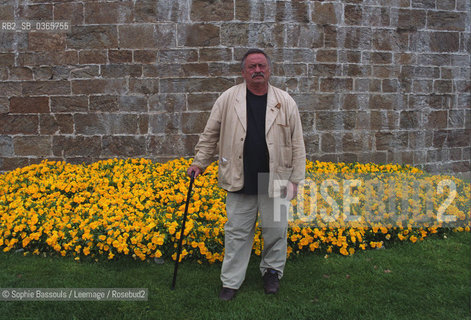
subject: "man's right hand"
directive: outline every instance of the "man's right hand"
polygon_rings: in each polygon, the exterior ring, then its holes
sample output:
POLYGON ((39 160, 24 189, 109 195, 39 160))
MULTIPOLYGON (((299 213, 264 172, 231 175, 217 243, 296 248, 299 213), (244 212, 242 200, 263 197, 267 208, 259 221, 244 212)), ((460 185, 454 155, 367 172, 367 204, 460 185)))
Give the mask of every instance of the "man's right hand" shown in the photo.
POLYGON ((197 177, 200 173, 201 175, 202 171, 199 167, 195 165, 191 165, 187 170, 187 173, 190 177, 191 175, 191 173, 194 172, 194 177, 197 177))

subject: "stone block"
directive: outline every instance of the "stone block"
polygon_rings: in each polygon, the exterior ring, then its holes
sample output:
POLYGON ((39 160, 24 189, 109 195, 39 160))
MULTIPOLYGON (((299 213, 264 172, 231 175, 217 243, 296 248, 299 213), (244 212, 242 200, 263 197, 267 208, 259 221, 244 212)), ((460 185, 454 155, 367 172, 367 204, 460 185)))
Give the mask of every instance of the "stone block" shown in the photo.
POLYGON ((74 134, 74 127, 73 116, 69 114, 40 114, 40 134, 43 135, 68 134, 74 134))
MULTIPOLYGON (((451 129, 452 128, 465 128, 466 114, 466 110, 449 110, 448 112, 448 116, 444 115, 448 118, 447 124, 447 127, 451 129)), ((445 110, 440 112, 445 112, 446 114, 445 110)))
MULTIPOLYGON (((187 1, 175 1, 161 0, 157 0, 157 6, 156 13, 157 11, 156 20, 159 21, 169 21, 182 23, 190 21, 189 20, 191 9, 191 5, 190 7, 191 2, 187 1)), ((155 16, 152 21, 153 23, 155 20, 155 16)))
POLYGON ((27 4, 18 6, 18 16, 23 20, 46 20, 53 21, 53 8, 52 4, 43 4, 33 4, 29 5, 27 4))
POLYGON ((70 85, 70 81, 27 81, 22 83, 22 94, 25 95, 67 95, 71 93, 70 85))
MULTIPOLYGON (((283 22, 308 23, 310 22, 309 9, 309 3, 302 1, 276 1, 276 9, 275 22, 283 22)), ((329 11, 326 8, 325 11, 329 11)))
POLYGON ((367 50, 371 48, 372 29, 368 27, 348 27, 344 28, 339 28, 340 38, 338 39, 342 39, 342 42, 337 44, 340 47, 351 49, 358 49, 367 50))
POLYGON ((122 49, 124 50, 119 49, 115 50, 114 49, 110 49, 109 51, 108 49, 108 58, 110 63, 132 63, 133 59, 133 54, 132 50, 128 50, 122 49))
POLYGON ((328 133, 323 133, 320 137, 320 150, 325 153, 331 153, 336 152, 336 144, 337 146, 335 135, 332 133, 330 133, 326 132, 328 133))
POLYGON ((275 74, 280 77, 293 77, 306 76, 307 74, 307 67, 305 64, 301 64, 279 63, 274 63, 272 67, 272 73, 275 74))
MULTIPOLYGON (((220 33, 221 45, 228 47, 263 47, 274 47, 276 43, 276 36, 282 37, 282 34, 274 34, 275 24, 271 23, 222 23, 220 33)), ((293 32, 293 36, 297 37, 297 35, 293 32)))
POLYGON ((415 111, 402 111, 400 114, 400 128, 403 129, 412 129, 419 128, 420 126, 420 113, 415 111))
POLYGON ((194 47, 207 46, 218 46, 220 43, 220 30, 218 26, 211 24, 187 24, 179 26, 178 31, 178 44, 182 46, 194 47))
POLYGON ((79 53, 79 64, 106 64, 107 62, 108 55, 106 50, 81 50, 79 53))
POLYGON ((13 66, 14 64, 15 58, 15 54, 13 53, 0 53, 0 66, 13 66))
POLYGON ((321 25, 333 25, 337 24, 339 20, 337 16, 341 16, 340 12, 341 8, 339 3, 326 3, 314 1, 314 7, 312 11, 312 22, 321 25))
POLYGON ((71 78, 80 79, 86 79, 98 77, 100 73, 100 67, 97 65, 88 65, 84 66, 80 66, 71 70, 70 72, 70 76, 71 78))
POLYGON ((447 93, 451 93, 454 91, 453 86, 453 81, 451 80, 435 80, 433 83, 433 92, 440 94, 447 93))
POLYGON ((182 75, 184 77, 204 76, 208 76, 209 74, 209 65, 206 63, 188 63, 190 64, 186 64, 181 67, 182 75))
POLYGON ((157 58, 158 52, 155 50, 135 50, 134 53, 134 62, 138 63, 149 64, 154 64, 157 62, 157 58))
POLYGON ((269 31, 269 29, 264 30, 270 32, 274 35, 274 39, 270 34, 265 34, 264 38, 259 40, 265 42, 264 46, 271 47, 275 45, 280 48, 284 47, 305 48, 321 48, 324 46, 323 29, 315 24, 302 23, 300 24, 276 25, 274 30, 269 31), (272 43, 273 40, 276 43, 272 43))
POLYGON ((232 76, 236 76, 234 77, 240 76, 241 69, 240 63, 236 62, 237 63, 223 63, 211 62, 213 63, 209 63, 208 68, 209 76, 214 77, 221 77, 225 76, 229 77, 232 76))
POLYGON ((320 88, 322 92, 334 92, 351 91, 353 88, 353 79, 351 78, 322 78, 320 84, 320 88))
POLYGON ((235 2, 235 19, 239 21, 275 21, 275 17, 277 13, 277 1, 270 1, 264 2, 258 1, 244 0, 240 0, 235 2))
POLYGON ((455 52, 459 51, 459 32, 440 32, 436 31, 432 32, 425 31, 422 31, 411 34, 411 50, 419 52, 455 52))
POLYGON ((461 12, 439 11, 427 11, 427 28, 430 29, 452 31, 465 31, 466 25, 466 13, 461 12))
POLYGON ((395 143, 395 138, 393 133, 391 132, 378 132, 376 133, 375 134, 375 142, 376 150, 392 150, 395 143))
POLYGON ((426 10, 409 9, 405 9, 401 8, 397 10, 392 8, 391 14, 393 21, 397 21, 397 32, 401 33, 406 32, 416 31, 422 29, 426 26, 426 10))
POLYGON ((31 68, 27 67, 12 67, 10 68, 9 69, 9 79, 12 80, 32 80, 33 78, 33 72, 31 68))
POLYGON ((146 157, 146 138, 143 136, 104 136, 102 139, 102 145, 103 147, 101 155, 107 157, 146 157))
POLYGON ((140 133, 138 127, 139 123, 137 114, 124 114, 102 113, 92 113, 88 114, 75 114, 74 119, 76 134, 91 135, 103 135, 126 134, 128 135, 140 133))
POLYGON ((0 114, 5 114, 9 112, 9 105, 10 103, 8 98, 4 97, 0 97, 0 114))
POLYGON ((164 93, 162 94, 153 95, 149 97, 149 110, 152 112, 163 112, 163 111, 172 113, 177 112, 181 112, 186 110, 186 94, 178 94, 164 93))
POLYGON ((191 21, 226 21, 234 19, 234 5, 231 1, 215 0, 208 1, 202 0, 193 0, 191 3, 191 8, 190 17, 191 21))
MULTIPOLYGON (((344 66, 343 71, 343 75, 349 77, 367 77, 371 76, 371 71, 372 73, 371 67, 370 65, 358 64, 349 64, 344 66)), ((357 78, 353 79, 357 81, 357 78)))
POLYGON ((413 82, 412 91, 415 93, 428 93, 432 92, 433 88, 433 80, 413 80, 413 82))
POLYGON ((372 110, 370 114, 370 126, 371 130, 393 130, 397 128, 398 126, 398 115, 396 112, 388 111, 378 111, 372 110))
POLYGON ((200 48, 199 51, 199 59, 201 62, 218 61, 224 61, 224 62, 233 60, 232 59, 232 50, 229 48, 200 48))
POLYGON ((95 96, 94 95, 89 98, 90 102, 89 103, 89 107, 90 111, 95 112, 114 112, 119 111, 118 101, 118 97, 116 96, 101 95, 95 96))
POLYGON ((8 96, 21 95, 22 89, 22 83, 10 81, 7 82, 3 81, 4 82, 0 82, 0 96, 8 96))
POLYGON ((315 114, 312 112, 300 112, 301 121, 303 130, 303 132, 307 132, 309 133, 313 131, 315 127, 315 114))
POLYGON ((0 157, 0 171, 10 171, 19 168, 27 166, 29 163, 29 158, 23 157, 0 157))
POLYGON ((100 156, 101 152, 101 145, 102 147, 101 137, 97 136, 85 137, 87 136, 65 136, 57 135, 53 137, 52 147, 53 149, 53 155, 59 157, 96 157, 100 156))
POLYGON ((49 106, 49 97, 12 97, 10 100, 10 113, 47 113, 50 111, 49 106))
POLYGON ((131 93, 144 94, 146 95, 151 94, 155 94, 159 93, 159 83, 163 80, 147 78, 149 79, 138 79, 133 78, 129 79, 129 90, 131 93))
POLYGON ((373 64, 391 64, 392 62, 392 53, 388 52, 373 52, 370 57, 373 64))
POLYGON ((174 24, 166 23, 161 23, 154 26, 145 24, 141 25, 137 24, 133 25, 119 25, 119 47, 124 48, 140 49, 149 48, 164 48, 175 47, 176 41, 176 28, 174 24))
POLYGON ((160 80, 161 93, 183 93, 204 92, 208 91, 213 92, 222 92, 226 90, 235 84, 232 79, 220 78, 181 78, 177 79, 164 79, 160 80))
POLYGON ((130 2, 107 2, 95 3, 85 3, 85 11, 84 9, 85 16, 84 16, 86 24, 116 24, 129 23, 133 21, 133 4, 130 2))
POLYGON ((124 78, 129 77, 134 78, 138 78, 142 76, 142 65, 136 64, 107 64, 102 66, 101 67, 101 75, 106 78, 124 78))
POLYGON ((179 133, 181 125, 181 119, 182 115, 178 113, 161 113, 157 114, 151 114, 149 118, 149 129, 151 134, 165 134, 170 135, 179 133))
POLYGON ((9 136, 0 136, 0 153, 2 156, 3 157, 9 157, 14 156, 14 149, 13 142, 13 138, 9 136))
POLYGON ((159 63, 170 63, 177 64, 181 63, 198 62, 198 51, 195 49, 173 49, 165 50, 159 50, 159 63))
POLYGON ((325 63, 327 62, 331 62, 331 63, 339 61, 338 60, 338 51, 336 50, 325 50, 321 49, 316 52, 316 61, 325 63))
POLYGON ((425 123, 426 128, 433 129, 446 129, 447 127, 447 121, 448 115, 447 111, 431 111, 426 117, 426 125, 425 123))
POLYGON ((157 7, 157 3, 156 1, 148 0, 142 0, 144 1, 139 1, 134 4, 134 11, 133 9, 134 17, 134 21, 138 23, 146 22, 155 23, 157 15, 159 14, 157 7))
POLYGON ((0 9, 0 20, 3 21, 13 21, 15 16, 15 8, 12 4, 4 3, 0 9))
POLYGON ((343 119, 343 115, 341 112, 331 111, 320 111, 316 113, 316 129, 319 131, 344 130, 343 129, 344 124, 343 119))
POLYGON ((53 113, 62 112, 68 113, 75 112, 88 112, 88 98, 85 96, 74 95, 76 96, 56 96, 50 98, 51 110, 53 113))
POLYGON ((368 136, 361 132, 347 132, 342 136, 342 140, 343 152, 355 152, 366 151, 371 150, 371 145, 370 139, 368 136))
POLYGON ((387 163, 387 153, 385 152, 367 152, 363 153, 359 153, 358 156, 358 161, 362 163, 367 163, 371 162, 374 163, 383 164, 387 163))
POLYGON ((422 8, 431 9, 435 9, 435 0, 412 0, 411 4, 412 6, 412 8, 422 8))
POLYGON ((209 117, 209 112, 183 112, 182 115, 181 120, 182 132, 185 134, 195 134, 202 133, 209 117))
POLYGON ((317 154, 319 153, 320 139, 318 134, 314 134, 310 133, 311 134, 305 134, 304 137, 304 141, 306 152, 306 154, 317 154))
POLYGON ((54 3, 54 18, 57 20, 66 20, 71 21, 72 25, 78 25, 82 24, 84 20, 83 11, 83 3, 70 2, 72 3, 54 3))
POLYGON ((87 94, 116 94, 120 95, 126 93, 127 89, 126 79, 90 79, 86 80, 71 80, 72 92, 74 95, 87 94))
POLYGON ((188 97, 188 110, 193 111, 207 111, 211 110, 215 102, 219 95, 218 94, 204 93, 195 93, 193 94, 189 94, 188 97))
POLYGON ((37 51, 41 52, 48 51, 64 51, 66 48, 66 33, 41 32, 28 32, 28 51, 37 51))
POLYGON ((344 19, 346 24, 349 25, 362 25, 363 16, 362 11, 362 6, 358 5, 345 5, 344 12, 344 19))
POLYGON ((142 96, 130 96, 126 95, 118 98, 118 100, 119 110, 127 112, 136 112, 143 113, 147 112, 147 101, 146 97, 142 96))
POLYGON ((113 25, 92 25, 90 26, 73 26, 71 33, 67 37, 67 48, 74 49, 98 49, 117 48, 118 46, 117 27, 113 25))
POLYGON ((309 72, 309 76, 331 77, 337 76, 341 76, 342 69, 340 65, 336 64, 328 64, 321 63, 317 64, 312 64, 308 65, 309 72))
POLYGON ((174 157, 180 155, 185 148, 185 144, 184 139, 181 135, 171 134, 164 135, 154 135, 148 136, 147 140, 148 154, 158 156, 167 156, 174 157))
POLYGON ((20 65, 27 66, 36 66, 67 65, 71 65, 78 64, 78 55, 77 51, 71 50, 65 50, 67 51, 51 52, 38 52, 30 53, 32 52, 21 53, 21 51, 18 55, 18 61, 20 65))
POLYGON ((15 155, 22 156, 50 156, 52 153, 51 136, 17 136, 13 138, 13 143, 14 147, 15 155))

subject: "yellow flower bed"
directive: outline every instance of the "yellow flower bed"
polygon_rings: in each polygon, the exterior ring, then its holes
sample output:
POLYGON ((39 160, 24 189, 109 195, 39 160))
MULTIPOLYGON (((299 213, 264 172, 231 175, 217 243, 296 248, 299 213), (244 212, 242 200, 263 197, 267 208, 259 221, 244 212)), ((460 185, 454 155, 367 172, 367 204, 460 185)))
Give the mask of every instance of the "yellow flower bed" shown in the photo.
MULTIPOLYGON (((175 259, 177 243, 189 180, 185 172, 191 160, 178 159, 162 164, 143 159, 114 160, 95 162, 90 165, 73 165, 62 162, 46 161, 0 175, 0 249, 5 252, 20 249, 34 254, 55 253, 65 256, 74 256, 77 261, 85 257, 115 259, 121 256, 131 256, 136 259, 144 260, 163 257, 175 259)), ((317 193, 317 212, 325 212, 323 217, 309 212, 313 198, 309 193, 310 185, 306 184, 304 193, 296 200, 292 201, 291 219, 288 233, 289 255, 318 251, 324 253, 337 252, 344 255, 350 255, 359 250, 378 248, 391 241, 419 241, 429 235, 442 232, 444 225, 440 222, 417 227, 410 221, 391 224, 392 214, 373 223, 345 222, 341 215, 331 221, 325 217, 335 217, 335 204, 342 193, 342 188, 326 188, 328 196, 317 193), (300 202, 304 202, 303 212, 299 212, 300 202)), ((223 260, 224 225, 226 221, 225 204, 225 191, 217 187, 217 163, 213 163, 202 176, 196 177, 186 225, 182 258, 212 263, 223 260)), ((320 185, 325 173, 340 175, 343 180, 358 174, 368 173, 381 180, 381 175, 390 174, 407 179, 414 176, 424 176, 434 189, 441 180, 436 176, 428 176, 413 167, 393 165, 327 163, 307 161, 307 177, 320 185)), ((457 195, 444 213, 458 217, 453 231, 469 231, 469 203, 470 185, 451 177, 447 177, 456 185, 457 195)), ((361 215, 365 205, 375 214, 387 212, 388 208, 383 201, 371 204, 361 192, 370 187, 373 194, 375 185, 368 185, 368 181, 360 179, 363 185, 351 191, 358 194, 357 203, 352 204, 351 214, 361 215)), ((259 227, 254 240, 254 253, 260 255, 263 246, 259 227)), ((435 197, 435 209, 446 202, 448 190, 445 186, 441 195, 435 197)), ((427 193, 417 199, 426 199, 427 193)), ((424 208, 425 215, 430 213, 424 208)))

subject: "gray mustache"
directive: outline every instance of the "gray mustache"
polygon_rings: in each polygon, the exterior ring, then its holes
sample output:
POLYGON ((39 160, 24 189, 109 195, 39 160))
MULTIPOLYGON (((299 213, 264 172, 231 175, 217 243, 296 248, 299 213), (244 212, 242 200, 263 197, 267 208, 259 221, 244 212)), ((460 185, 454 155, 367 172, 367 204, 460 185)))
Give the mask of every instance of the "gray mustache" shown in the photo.
POLYGON ((252 78, 257 77, 255 76, 260 76, 264 77, 264 73, 262 72, 256 72, 252 74, 252 78))

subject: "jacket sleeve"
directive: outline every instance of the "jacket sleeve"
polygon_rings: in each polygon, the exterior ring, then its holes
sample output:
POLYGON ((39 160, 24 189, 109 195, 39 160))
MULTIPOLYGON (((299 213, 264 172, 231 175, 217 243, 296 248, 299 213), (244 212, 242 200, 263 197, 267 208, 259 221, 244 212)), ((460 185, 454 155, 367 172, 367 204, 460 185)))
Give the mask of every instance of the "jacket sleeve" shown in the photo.
POLYGON ((294 183, 298 184, 300 182, 305 179, 306 154, 303 136, 303 133, 300 115, 296 104, 293 99, 293 106, 291 110, 290 119, 290 123, 292 138, 292 157, 293 170, 289 180, 294 183))
POLYGON ((196 165, 204 171, 213 161, 213 157, 216 151, 220 136, 221 120, 221 96, 216 102, 213 107, 211 111, 210 116, 195 148, 196 155, 191 165, 196 165))

